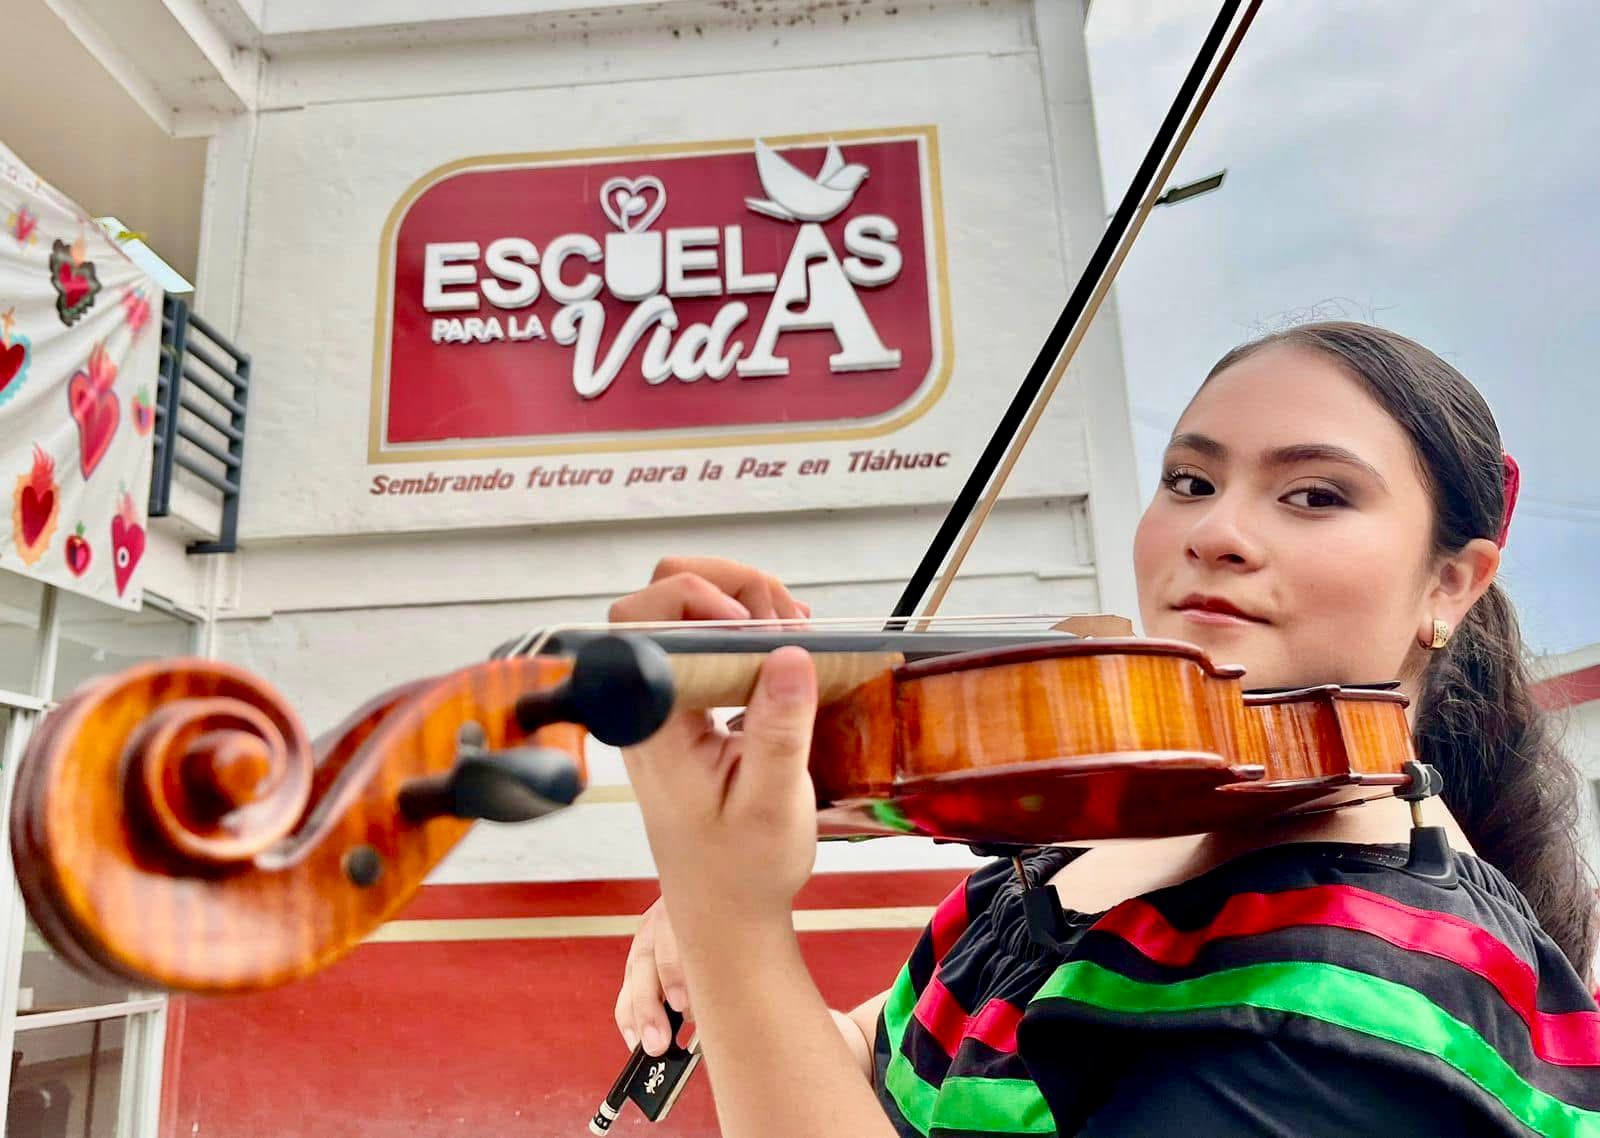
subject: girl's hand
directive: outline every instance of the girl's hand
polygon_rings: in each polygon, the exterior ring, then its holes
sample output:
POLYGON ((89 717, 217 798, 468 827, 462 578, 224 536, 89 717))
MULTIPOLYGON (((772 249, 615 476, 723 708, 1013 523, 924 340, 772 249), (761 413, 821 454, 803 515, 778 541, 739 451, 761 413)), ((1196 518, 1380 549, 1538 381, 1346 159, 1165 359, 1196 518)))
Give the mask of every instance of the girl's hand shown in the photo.
MULTIPOLYGON (((619 600, 610 608, 609 619, 617 623, 682 620, 732 620, 810 617, 810 607, 794 598, 775 576, 736 562, 715 558, 667 558, 658 563, 648 586, 619 600)), ((647 910, 630 947, 626 969, 614 1009, 615 1022, 630 1049, 642 1040, 647 1052, 657 1056, 665 1051, 670 1037, 663 1001, 692 1019, 693 1014, 676 937, 663 900, 658 900, 647 910)))
POLYGON ((629 949, 623 980, 614 1006, 614 1020, 629 1050, 642 1042, 647 1053, 656 1056, 664 1054, 671 1039, 671 1028, 662 1004, 669 1003, 688 1020, 693 1018, 686 981, 675 935, 663 899, 659 898, 645 911, 629 949))
POLYGON ((656 861, 665 900, 681 938, 723 922, 781 923, 788 930, 793 900, 814 867, 816 848, 815 792, 806 766, 817 702, 815 672, 808 652, 788 645, 771 653, 764 663, 739 734, 720 729, 705 712, 676 712, 648 742, 622 752, 656 861))
POLYGON ((810 617, 809 605, 796 601, 777 577, 741 563, 718 558, 666 558, 657 563, 649 586, 616 601, 609 609, 609 620, 615 623, 663 621, 801 619, 810 617))

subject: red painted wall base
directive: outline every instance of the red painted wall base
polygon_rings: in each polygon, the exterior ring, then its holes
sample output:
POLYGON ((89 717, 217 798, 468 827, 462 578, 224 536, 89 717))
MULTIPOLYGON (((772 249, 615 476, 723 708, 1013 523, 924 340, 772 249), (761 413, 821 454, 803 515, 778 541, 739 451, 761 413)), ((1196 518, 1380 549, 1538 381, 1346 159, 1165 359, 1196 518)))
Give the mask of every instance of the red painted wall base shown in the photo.
MULTIPOLYGON (((237 997, 175 997, 170 1015, 163 1104, 163 1138, 399 1138, 580 1136, 627 1056, 611 1019, 628 937, 367 943, 333 967, 307 981, 271 992, 237 997)), ((402 915, 406 920, 639 913, 655 896, 654 881, 431 887, 402 915)), ((890 985, 916 940, 916 929, 851 929, 801 934, 802 950, 829 1005, 848 1008, 890 985)), ((818 876, 800 896, 801 909, 934 906, 965 874, 951 870, 818 876)), ((700 1071, 665 1124, 653 1128, 630 1107, 612 1130, 674 1136, 717 1134, 708 1080, 700 1071)))

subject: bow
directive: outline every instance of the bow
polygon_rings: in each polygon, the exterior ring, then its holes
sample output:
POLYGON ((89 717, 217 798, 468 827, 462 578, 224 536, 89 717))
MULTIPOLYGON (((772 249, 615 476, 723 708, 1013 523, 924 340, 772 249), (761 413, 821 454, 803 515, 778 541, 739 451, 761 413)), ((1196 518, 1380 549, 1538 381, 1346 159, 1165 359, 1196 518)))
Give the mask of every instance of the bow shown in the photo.
POLYGON ((888 627, 902 627, 917 609, 941 565, 946 569, 922 617, 930 617, 936 612, 1027 441, 1089 327, 1146 218, 1164 190, 1169 176, 1260 7, 1260 0, 1251 0, 1240 18, 1243 0, 1225 0, 1163 121, 1094 252, 1025 377, 897 603, 888 627))

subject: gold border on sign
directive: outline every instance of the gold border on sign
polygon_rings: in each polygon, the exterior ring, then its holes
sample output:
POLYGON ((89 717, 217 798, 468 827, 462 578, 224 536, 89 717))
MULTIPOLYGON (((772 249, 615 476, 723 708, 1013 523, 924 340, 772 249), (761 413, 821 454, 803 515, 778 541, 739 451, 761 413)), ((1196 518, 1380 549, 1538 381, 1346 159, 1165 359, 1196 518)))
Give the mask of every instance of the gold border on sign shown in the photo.
POLYGON ((384 391, 393 290, 393 243, 400 219, 426 190, 454 175, 469 171, 634 157, 672 157, 754 149, 755 138, 691 143, 645 144, 613 148, 490 155, 456 160, 432 169, 410 185, 391 210, 381 230, 369 423, 368 465, 501 458, 556 454, 606 453, 875 438, 905 426, 923 416, 945 391, 953 368, 953 344, 937 127, 933 123, 916 126, 763 137, 772 146, 790 146, 813 143, 903 139, 920 136, 927 158, 926 205, 932 227, 939 329, 935 345, 939 355, 934 379, 914 406, 877 424, 851 427, 829 426, 808 430, 678 435, 607 436, 587 441, 511 444, 420 449, 384 450, 382 435, 384 391))

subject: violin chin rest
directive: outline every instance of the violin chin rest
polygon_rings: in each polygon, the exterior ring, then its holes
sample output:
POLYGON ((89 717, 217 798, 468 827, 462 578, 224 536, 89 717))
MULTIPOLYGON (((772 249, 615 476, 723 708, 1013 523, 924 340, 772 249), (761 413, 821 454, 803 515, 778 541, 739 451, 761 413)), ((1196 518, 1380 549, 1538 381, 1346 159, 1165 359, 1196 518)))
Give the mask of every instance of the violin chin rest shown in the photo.
POLYGON ((1133 623, 1129 618, 1115 614, 1081 614, 1068 617, 1052 626, 1052 631, 1066 632, 1081 637, 1106 638, 1122 638, 1135 636, 1133 623))

